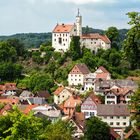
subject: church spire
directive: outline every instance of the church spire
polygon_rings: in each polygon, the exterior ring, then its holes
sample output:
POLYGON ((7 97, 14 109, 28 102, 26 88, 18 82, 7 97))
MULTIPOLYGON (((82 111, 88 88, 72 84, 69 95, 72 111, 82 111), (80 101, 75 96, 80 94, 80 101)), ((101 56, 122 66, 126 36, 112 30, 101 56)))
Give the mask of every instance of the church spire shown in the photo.
POLYGON ((80 9, 78 7, 78 12, 77 16, 80 16, 80 9))

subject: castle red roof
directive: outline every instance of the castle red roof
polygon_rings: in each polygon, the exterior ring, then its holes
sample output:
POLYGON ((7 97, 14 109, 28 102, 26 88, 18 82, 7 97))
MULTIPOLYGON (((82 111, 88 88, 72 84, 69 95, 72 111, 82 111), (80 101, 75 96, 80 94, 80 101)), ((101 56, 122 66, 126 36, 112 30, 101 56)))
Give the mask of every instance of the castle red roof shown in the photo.
POLYGON ((59 25, 57 24, 53 31, 53 32, 58 33, 68 33, 73 29, 74 25, 65 24, 59 25))
POLYGON ((109 39, 106 35, 101 35, 97 33, 92 34, 94 33, 90 34, 82 35, 81 38, 84 39, 100 39, 106 43, 111 43, 109 39))

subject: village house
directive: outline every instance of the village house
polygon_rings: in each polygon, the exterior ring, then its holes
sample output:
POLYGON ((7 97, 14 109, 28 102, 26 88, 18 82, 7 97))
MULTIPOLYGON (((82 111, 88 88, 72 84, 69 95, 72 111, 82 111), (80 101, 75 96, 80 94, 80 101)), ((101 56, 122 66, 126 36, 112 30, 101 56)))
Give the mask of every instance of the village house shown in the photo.
POLYGON ((6 96, 15 95, 17 90, 16 83, 5 83, 4 85, 0 85, 0 92, 1 96, 6 96))
POLYGON ((114 129, 118 134, 120 134, 121 137, 122 135, 122 134, 125 128, 129 126, 130 124, 130 110, 129 110, 127 105, 112 105, 98 104, 97 107, 97 117, 101 118, 102 120, 103 121, 107 123, 109 123, 107 124, 111 126, 110 127, 114 129))
POLYGON ((75 109, 77 105, 81 105, 82 102, 79 96, 75 95, 76 96, 72 96, 67 99, 63 104, 63 110, 64 114, 69 116, 73 116, 73 114, 75 111, 75 109))
POLYGON ((61 116, 61 111, 56 109, 54 106, 45 104, 44 106, 42 105, 38 106, 33 108, 32 111, 33 111, 35 116, 38 117, 45 117, 49 119, 47 120, 51 120, 52 123, 56 121, 60 120, 62 115, 61 116))
POLYGON ((97 33, 92 34, 94 33, 90 34, 86 34, 81 36, 81 45, 84 46, 89 49, 96 54, 98 50, 98 49, 102 49, 106 50, 111 48, 111 43, 107 36, 105 35, 101 35, 97 33))
POLYGON ((95 82, 95 93, 98 94, 104 95, 104 93, 105 91, 110 89, 113 88, 127 88, 136 90, 138 88, 138 84, 135 82, 131 80, 125 79, 122 80, 120 79, 111 80, 113 79, 109 80, 99 80, 95 82))
POLYGON ((97 116, 97 104, 101 104, 101 102, 99 98, 93 93, 91 92, 90 94, 84 102, 82 103, 81 108, 81 112, 83 112, 85 116, 86 119, 91 117, 92 116, 97 116))
POLYGON ((72 96, 72 91, 69 90, 62 86, 58 87, 54 92, 54 103, 59 104, 60 104, 64 102, 66 100, 71 96, 72 96))
POLYGON ((64 52, 68 51, 70 46, 70 41, 71 43, 72 36, 81 36, 82 34, 82 17, 79 12, 78 10, 78 13, 76 17, 76 23, 72 24, 57 24, 52 33, 52 47, 55 48, 55 51, 64 52))
POLYGON ((69 86, 76 85, 74 86, 79 85, 83 85, 84 83, 85 76, 90 73, 90 72, 88 68, 85 64, 76 64, 72 69, 68 75, 68 82, 69 86))
POLYGON ((81 17, 80 13, 78 9, 78 13, 76 17, 76 22, 73 24, 57 24, 53 30, 52 35, 52 47, 55 48, 55 51, 64 52, 68 51, 70 46, 70 41, 71 43, 72 36, 79 36, 80 38, 81 47, 83 46, 87 48, 96 53, 98 50, 99 49, 104 49, 106 50, 111 48, 111 43, 107 36, 105 35, 99 35, 98 33, 92 34, 86 34, 82 35, 82 15, 81 17))
POLYGON ((105 96, 105 104, 128 104, 131 99, 131 97, 134 93, 134 90, 129 88, 118 88, 114 87, 116 88, 112 88, 108 90, 107 90, 104 92, 105 96))
POLYGON ((79 139, 80 137, 84 136, 85 121, 85 118, 84 113, 80 112, 75 112, 72 117, 71 117, 69 121, 73 126, 74 130, 73 131, 72 137, 75 138, 79 139))
POLYGON ((94 73, 90 73, 86 75, 85 74, 84 85, 84 89, 85 91, 88 90, 92 89, 95 90, 95 85, 96 81, 103 80, 110 80, 111 78, 111 74, 102 66, 100 66, 94 73))

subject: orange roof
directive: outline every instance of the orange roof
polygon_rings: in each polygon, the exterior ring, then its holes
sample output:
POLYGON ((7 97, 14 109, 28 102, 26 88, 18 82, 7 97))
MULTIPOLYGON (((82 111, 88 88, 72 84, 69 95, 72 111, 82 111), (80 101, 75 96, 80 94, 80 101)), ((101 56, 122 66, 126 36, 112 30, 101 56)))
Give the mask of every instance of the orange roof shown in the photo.
POLYGON ((63 110, 64 114, 66 114, 70 116, 72 116, 75 110, 75 108, 76 106, 81 104, 81 100, 80 97, 74 97, 72 96, 68 98, 69 99, 64 102, 63 110))
POLYGON ((77 96, 77 97, 72 96, 68 98, 69 99, 65 101, 64 106, 65 107, 71 108, 75 108, 77 106, 75 105, 81 104, 81 100, 80 97, 77 96))
POLYGON ((132 129, 127 133, 125 134, 124 138, 127 139, 132 135, 134 131, 132 129))
POLYGON ((101 104, 101 101, 98 96, 96 96, 92 91, 89 96, 96 104, 101 104))
POLYGON ((4 85, 0 85, 0 90, 4 90, 4 85))
POLYGON ((110 73, 105 69, 107 68, 105 68, 102 66, 101 66, 97 69, 101 69, 104 73, 110 73))
POLYGON ((4 90, 16 90, 17 88, 16 87, 16 83, 5 83, 4 88, 5 86, 4 90))
POLYGON ((14 99, 9 99, 11 98, 7 99, 0 99, 0 103, 5 103, 8 104, 6 103, 13 104, 18 104, 19 100, 18 98, 14 99))
POLYGON ((113 128, 110 128, 110 133, 114 138, 119 139, 122 137, 116 132, 115 132, 113 128))
POLYGON ((96 78, 99 79, 107 79, 107 77, 109 73, 105 73, 101 72, 103 73, 97 73, 96 78))
POLYGON ((64 89, 64 88, 65 87, 61 86, 57 88, 54 92, 55 95, 59 95, 64 89))
POLYGON ((38 106, 39 105, 33 104, 35 105, 29 105, 25 108, 24 113, 27 114, 34 108, 38 106))
POLYGON ((63 33, 61 32, 66 33, 67 33, 71 31, 73 29, 74 25, 65 24, 67 25, 63 24, 61 25, 56 25, 56 26, 53 31, 54 32, 59 33, 63 33))
POLYGON ((107 36, 105 35, 101 35, 97 33, 92 34, 94 33, 90 34, 84 35, 81 36, 82 39, 100 39, 106 43, 111 43, 107 36))

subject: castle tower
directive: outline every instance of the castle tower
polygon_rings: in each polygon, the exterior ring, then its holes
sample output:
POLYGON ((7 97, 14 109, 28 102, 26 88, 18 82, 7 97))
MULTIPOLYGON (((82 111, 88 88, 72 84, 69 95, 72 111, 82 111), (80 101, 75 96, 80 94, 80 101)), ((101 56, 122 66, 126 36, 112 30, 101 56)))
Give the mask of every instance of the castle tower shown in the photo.
POLYGON ((76 24, 77 36, 81 36, 82 34, 82 15, 81 17, 80 12, 78 8, 78 13, 76 17, 76 24))

